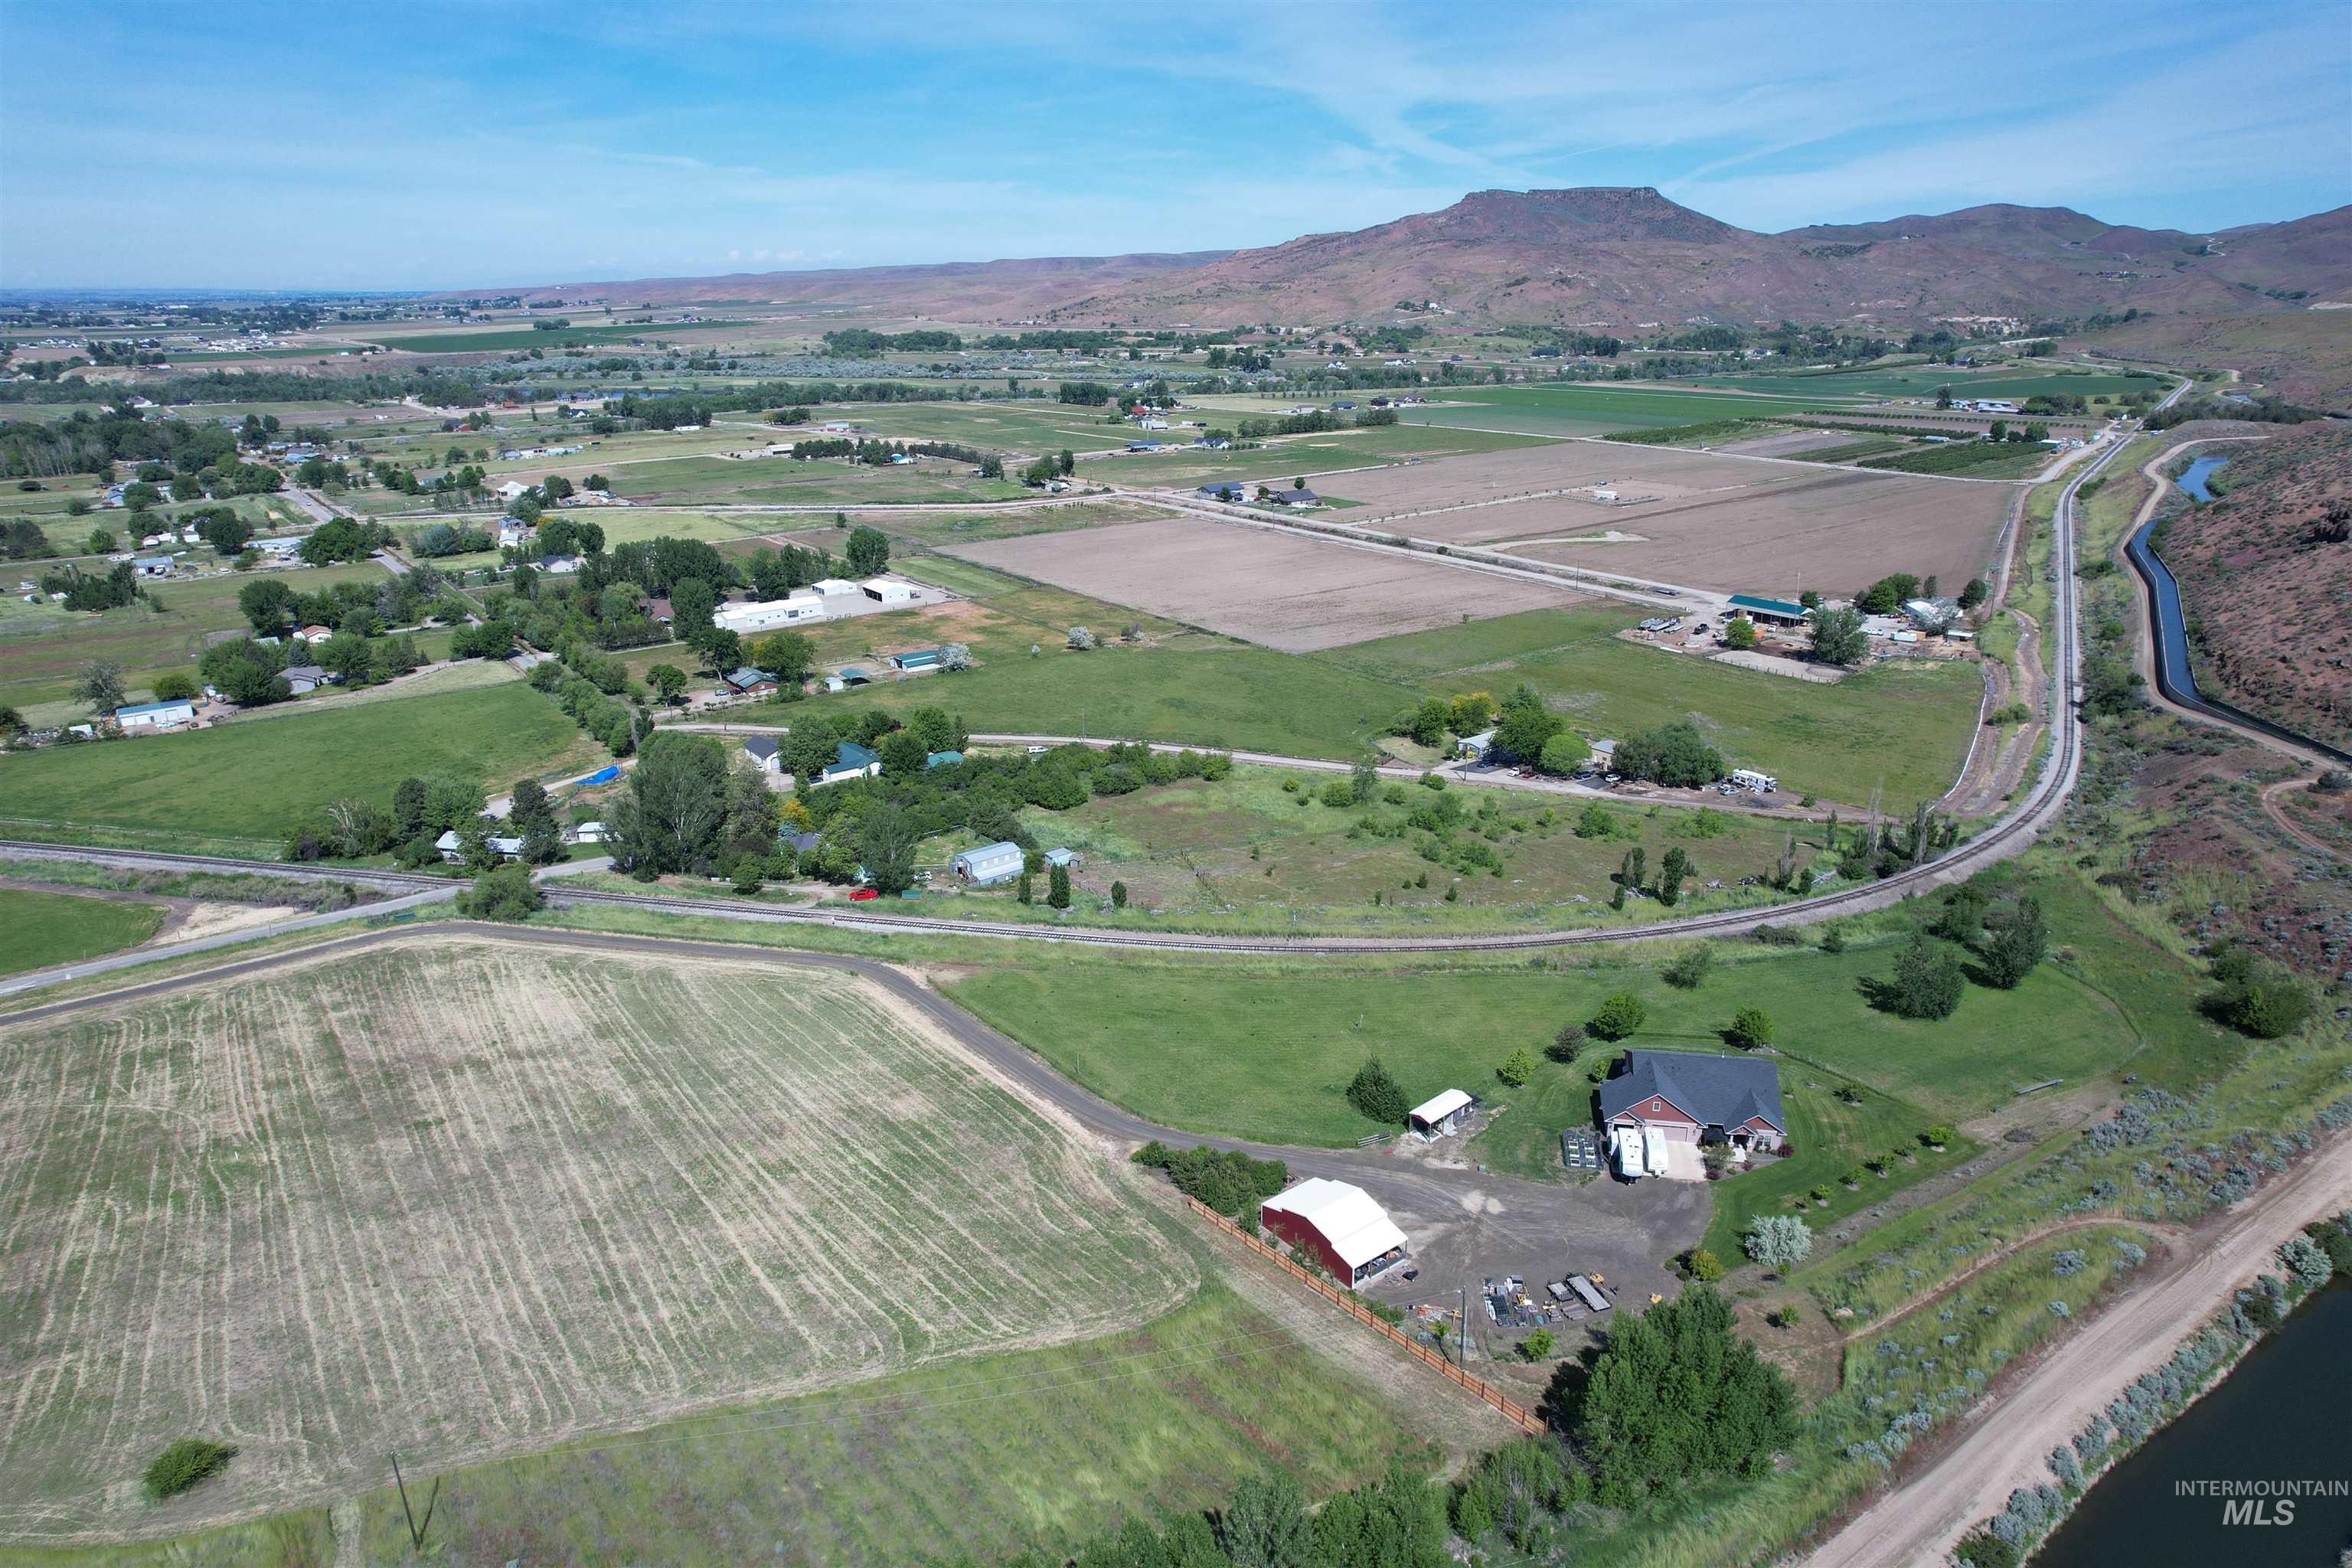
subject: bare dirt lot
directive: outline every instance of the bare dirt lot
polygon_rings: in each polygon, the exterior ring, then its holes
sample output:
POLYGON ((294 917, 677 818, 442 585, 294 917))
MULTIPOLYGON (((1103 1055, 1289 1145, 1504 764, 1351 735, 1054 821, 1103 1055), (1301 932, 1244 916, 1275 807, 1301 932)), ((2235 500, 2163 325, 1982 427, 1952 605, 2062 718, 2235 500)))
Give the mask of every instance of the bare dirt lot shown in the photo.
POLYGON ((1909 475, 1881 474, 1610 443, 1573 442, 1349 476, 1330 489, 1365 506, 1333 514, 1339 521, 1453 543, 1475 543, 1538 560, 1622 572, 1633 577, 1722 592, 1853 591, 1892 571, 1937 575, 1949 590, 1984 570, 2013 491, 2010 487, 1909 475))
POLYGON ((1161 1215, 1065 1121, 1032 1107, 894 1000, 857 978, 818 970, 531 948, 474 934, 414 942, 1 1031, 0 1251, 0 1535, 23 1541, 181 1531, 209 1520, 382 1485, 388 1448, 429 1471, 730 1400, 798 1392, 973 1352, 1074 1341, 1147 1319, 1186 1295, 1199 1271, 1161 1215), (202 1434, 240 1448, 226 1476, 163 1508, 137 1500, 140 1468, 171 1439, 202 1434))
POLYGON ((1520 611, 1572 605, 1581 597, 1570 591, 1235 523, 1173 519, 945 548, 958 557, 1286 651, 1303 652, 1520 611))

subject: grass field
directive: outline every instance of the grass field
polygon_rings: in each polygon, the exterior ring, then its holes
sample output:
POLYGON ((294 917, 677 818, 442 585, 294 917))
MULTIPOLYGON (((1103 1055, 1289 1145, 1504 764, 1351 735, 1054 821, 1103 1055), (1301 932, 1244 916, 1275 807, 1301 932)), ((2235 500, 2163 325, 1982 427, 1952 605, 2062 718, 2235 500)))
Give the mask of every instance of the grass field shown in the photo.
POLYGON ((1949 785, 1967 751, 1976 720, 1979 686, 1972 669, 1958 664, 1879 666, 1829 687, 1664 653, 1615 637, 1629 623, 1626 612, 1605 605, 1529 612, 1329 650, 1314 658, 1367 676, 1445 695, 1484 689, 1499 698, 1525 679, 1588 736, 1620 738, 1676 718, 1692 717, 1733 763, 1773 772, 1786 790, 1860 804, 1882 777, 1890 803, 1933 798, 1949 785))
MULTIPOLYGON (((1156 740, 1344 759, 1380 744, 1387 721, 1424 695, 1485 690, 1499 697, 1525 679, 1588 735, 1617 737, 1693 715, 1735 763, 1775 771, 1785 790, 1860 804, 1882 778, 1889 803, 1937 796, 1956 774, 1974 728, 1979 687, 1969 667, 1945 663, 1880 667, 1827 687, 1662 653, 1615 637, 1628 613, 1605 606, 1536 611, 1298 656, 1203 636, 1173 637, 1069 655, 1052 633, 1066 615, 1097 630, 1120 627, 1137 613, 1070 595, 1024 607, 1023 598, 1055 591, 1014 588, 1015 578, 929 556, 900 563, 910 574, 976 595, 978 605, 1010 612, 1013 624, 973 643, 979 663, 965 674, 869 687, 814 701, 895 711, 929 702, 947 706, 976 731, 1062 733, 1156 740)), ((853 622, 842 635, 880 646, 887 628, 853 622)), ((924 641, 940 639, 946 622, 924 621, 924 641)))
MULTIPOLYGON (((1377 1479, 1390 1455, 1413 1447, 1412 1416, 1336 1368, 1221 1286, 1141 1329, 1062 1348, 999 1354, 779 1404, 728 1410, 615 1440, 457 1472, 443 1485, 450 1560, 470 1563, 622 1561, 720 1566, 745 1560, 744 1521, 774 1526, 779 1550, 761 1540, 760 1559, 785 1563, 914 1563, 960 1549, 989 1561, 1024 1543, 1048 1548, 1160 1507, 1182 1511, 1221 1504, 1234 1481, 1268 1465, 1297 1476, 1311 1497, 1377 1479)), ((396 1496, 379 1491, 364 1500, 366 1551, 388 1562, 407 1545, 396 1496)))
POLYGON ((1027 493, 1014 481, 974 478, 966 465, 940 458, 898 468, 853 465, 835 458, 797 461, 786 458, 735 459, 714 457, 689 457, 614 468, 608 476, 614 494, 632 500, 688 506, 716 503, 767 505, 876 505, 1012 500, 1027 493))
POLYGON ((1262 447, 1222 453, 1182 451, 1099 458, 1080 464, 1078 477, 1100 482, 1143 488, 1187 488, 1230 481, 1280 480, 1389 463, 1409 457, 1430 458, 1512 449, 1539 443, 1536 437, 1430 426, 1401 425, 1272 439, 1262 447))
POLYGON ((630 342, 642 339, 650 342, 704 342, 709 330, 744 325, 740 321, 715 321, 688 323, 596 324, 542 331, 534 326, 524 330, 460 331, 371 339, 389 349, 415 353, 501 353, 630 342))
MULTIPOLYGON (((428 1474, 754 1400, 772 1400, 976 1354, 1094 1340, 1157 1318, 1194 1293, 1202 1268, 1178 1222, 1085 1141, 1011 1095, 893 1000, 850 977, 791 966, 525 948, 471 932, 312 963, 228 989, 208 987, 0 1033, 0 1078, 12 1110, 16 1178, 0 1190, 0 1224, 16 1241, 1 1265, 0 1323, 11 1350, 0 1406, 0 1517, 22 1539, 79 1530, 184 1531, 236 1510, 308 1506, 388 1483, 387 1447, 428 1474), (131 1504, 138 1468, 168 1440, 194 1433, 230 1434, 242 1450, 226 1475, 168 1506, 131 1504)), ((1305 1457, 1354 1458, 1291 1426, 1305 1457)))
MULTIPOLYGON (((25 605, 12 595, 6 603, 30 614, 0 618, 0 702, 28 710, 70 702, 70 691, 87 665, 100 658, 121 664, 131 701, 141 700, 155 677, 167 672, 194 673, 196 658, 219 634, 251 630, 236 604, 238 589, 259 574, 227 572, 200 579, 155 581, 152 588, 165 608, 159 613, 142 603, 94 615, 25 605)), ((383 583, 386 574, 379 565, 362 564, 271 573, 300 594, 317 594, 340 582, 383 583)), ((18 565, 17 575, 39 578, 38 563, 18 565)), ((66 715, 63 707, 36 716, 54 721, 66 715)))
POLYGON ((2004 367, 1982 371, 1941 365, 1918 365, 1809 374, 1724 375, 1696 378, 1694 384, 1832 402, 1858 398, 1933 397, 1938 388, 1948 386, 1956 398, 1990 398, 2020 401, 2033 395, 2060 393, 2090 398, 2167 384, 2116 375, 2059 371, 2024 372, 2004 367))
POLYGON ((110 952, 147 941, 161 927, 165 912, 160 906, 68 894, 0 888, 0 974, 14 973, 110 952))
POLYGON ((1694 387, 1583 383, 1559 383, 1498 386, 1443 387, 1430 390, 1433 405, 1402 409, 1400 418, 1407 424, 1478 427, 1542 436, 1593 436, 1619 430, 1668 426, 1797 412, 1842 400, 1828 390, 1780 396, 1694 387))
POLYGON ((1606 995, 1629 990, 1648 1004, 1648 1020, 1631 1044, 1713 1051, 1737 1006, 1759 1006, 1776 1021, 1778 1049, 1922 1108, 1922 1120, 1976 1113, 2007 1098, 2021 1067, 2039 1077, 2095 1074, 2131 1055, 2134 1037, 2105 998, 2058 973, 2040 972, 2015 993, 1971 987, 1956 1016, 1938 1025, 1903 1020, 1870 1008, 1856 983, 1890 971, 1897 945, 1890 940, 1855 944, 1841 954, 1727 945, 1698 990, 1676 990, 1658 978, 1668 954, 1609 954, 1590 963, 1558 960, 1543 970, 1435 966, 1326 973, 1265 966, 1213 968, 1129 957, 1107 963, 984 968, 954 984, 954 995, 1097 1092, 1166 1124, 1271 1141, 1343 1146, 1376 1129, 1343 1098, 1347 1082, 1366 1057, 1381 1056, 1414 1103, 1451 1086, 1510 1099, 1494 1071, 1516 1045, 1540 1049, 1564 1024, 1588 1019, 1606 995), (2027 1064, 2018 1036, 2041 1044, 2027 1064))
MULTIPOLYGON (((1769 892, 1735 887, 1739 878, 1769 872, 1777 863, 1786 828, 1776 822, 1661 808, 1611 807, 1614 836, 1580 839, 1573 831, 1581 805, 1499 790, 1454 791, 1450 803, 1464 813, 1455 842, 1476 842, 1496 857, 1501 874, 1424 857, 1435 839, 1405 825, 1407 812, 1432 798, 1423 790, 1397 784, 1402 801, 1332 807, 1317 797, 1335 775, 1243 766, 1223 782, 1181 781, 1056 812, 1029 807, 1024 819, 1041 845, 1078 849, 1084 861, 1071 875, 1076 905, 1092 923, 1216 930, 1406 931, 1540 928, 1662 919, 1668 912, 1653 900, 1636 900, 1622 916, 1607 911, 1612 874, 1631 843, 1645 843, 1654 861, 1670 846, 1683 847, 1699 866, 1699 878, 1735 884, 1717 893, 1688 889, 1675 914, 1758 900, 1769 892), (1110 904, 1112 883, 1125 883, 1130 901, 1123 913, 1110 904)), ((918 912, 957 918, 1052 919, 1041 905, 1024 910, 1006 888, 923 900, 918 912)), ((924 859, 945 874, 947 856, 966 844, 943 838, 926 843, 924 859)))
POLYGON ((1946 475, 1979 479, 2020 479, 2032 476, 2053 461, 2057 454, 2039 443, 1970 441, 1931 446, 1894 456, 1865 458, 1857 467, 1880 471, 1946 475))
POLYGON ((493 785, 554 772, 605 755, 550 700, 518 682, 226 725, 182 733, 49 748, 0 758, 0 828, 16 837, 74 839, 91 829, 130 835, 155 847, 184 848, 192 840, 243 840, 266 855, 305 811, 341 796, 357 795, 386 806, 402 777, 452 771, 493 785))

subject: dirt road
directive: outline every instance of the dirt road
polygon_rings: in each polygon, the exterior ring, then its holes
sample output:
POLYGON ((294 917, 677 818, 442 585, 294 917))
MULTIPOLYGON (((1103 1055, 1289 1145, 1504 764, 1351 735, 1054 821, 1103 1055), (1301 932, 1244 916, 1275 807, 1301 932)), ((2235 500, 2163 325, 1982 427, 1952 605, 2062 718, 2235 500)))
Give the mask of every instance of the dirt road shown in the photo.
POLYGON ((2312 1219, 2352 1208, 2352 1139, 2340 1139, 2148 1269, 2130 1293, 2048 1355, 2024 1380, 2005 1392, 1974 1431, 1861 1513, 1808 1559, 1809 1568, 1900 1568, 1944 1562, 1949 1548, 1977 1521, 1999 1511, 2015 1488, 2049 1481, 2044 1457, 2070 1437, 2132 1381, 2168 1360, 2177 1344, 2256 1273, 2275 1270, 2274 1247, 2312 1219))

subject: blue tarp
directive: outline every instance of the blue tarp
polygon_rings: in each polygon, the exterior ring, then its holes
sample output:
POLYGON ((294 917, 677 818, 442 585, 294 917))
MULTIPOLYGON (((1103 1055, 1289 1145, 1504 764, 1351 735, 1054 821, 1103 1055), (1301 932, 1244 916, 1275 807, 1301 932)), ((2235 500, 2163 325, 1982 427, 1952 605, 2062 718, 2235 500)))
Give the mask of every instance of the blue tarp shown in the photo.
POLYGON ((574 781, 574 784, 582 786, 598 784, 612 782, 619 777, 622 770, 617 766, 609 766, 593 773, 574 781))

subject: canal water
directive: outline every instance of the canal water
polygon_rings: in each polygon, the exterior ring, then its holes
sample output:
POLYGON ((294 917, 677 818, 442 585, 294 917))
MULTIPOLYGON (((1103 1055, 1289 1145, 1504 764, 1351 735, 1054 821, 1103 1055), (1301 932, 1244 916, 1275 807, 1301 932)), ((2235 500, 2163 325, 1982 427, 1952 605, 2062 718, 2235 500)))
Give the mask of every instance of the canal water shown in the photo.
POLYGON ((2225 457, 2200 456, 2193 458, 2176 482, 2182 490, 2200 502, 2210 502, 2215 499, 2209 485, 2210 477, 2230 460, 2225 457))
MULTIPOLYGON (((2220 1384, 2096 1483, 2033 1562, 2035 1568, 2213 1568, 2221 1564, 2258 1564, 2264 1568, 2336 1568, 2339 1552, 2352 1542, 2352 1495, 2295 1498, 2291 1522, 2231 1521, 2221 1497, 2182 1494, 2181 1482, 2330 1482, 2352 1491, 2352 1281, 2341 1278, 2303 1304, 2271 1337, 2252 1350, 2220 1384)), ((2259 1502, 2265 1521, 2279 1519, 2281 1499, 2259 1502)))

